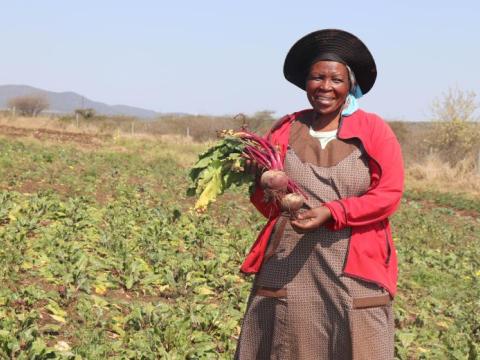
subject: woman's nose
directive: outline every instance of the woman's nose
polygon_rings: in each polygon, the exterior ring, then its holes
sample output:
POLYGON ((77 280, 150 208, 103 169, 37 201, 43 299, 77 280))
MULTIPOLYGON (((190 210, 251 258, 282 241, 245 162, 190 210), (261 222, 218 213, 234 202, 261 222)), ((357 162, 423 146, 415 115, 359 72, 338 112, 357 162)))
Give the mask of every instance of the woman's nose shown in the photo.
POLYGON ((319 88, 322 90, 327 91, 331 89, 331 82, 327 80, 322 80, 319 85, 319 88))

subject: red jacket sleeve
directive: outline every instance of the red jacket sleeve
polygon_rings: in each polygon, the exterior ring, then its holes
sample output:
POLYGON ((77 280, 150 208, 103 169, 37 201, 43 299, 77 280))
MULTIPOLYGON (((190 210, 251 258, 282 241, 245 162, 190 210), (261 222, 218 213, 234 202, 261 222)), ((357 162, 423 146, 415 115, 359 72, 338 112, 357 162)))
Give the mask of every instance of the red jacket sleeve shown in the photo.
POLYGON ((370 157, 371 185, 365 194, 357 197, 351 197, 323 204, 331 210, 333 220, 327 225, 334 230, 338 230, 348 226, 363 226, 381 221, 389 217, 396 210, 400 203, 403 191, 404 181, 403 160, 400 145, 390 128, 385 124, 380 130, 375 131, 370 139, 370 143, 365 148, 370 157))

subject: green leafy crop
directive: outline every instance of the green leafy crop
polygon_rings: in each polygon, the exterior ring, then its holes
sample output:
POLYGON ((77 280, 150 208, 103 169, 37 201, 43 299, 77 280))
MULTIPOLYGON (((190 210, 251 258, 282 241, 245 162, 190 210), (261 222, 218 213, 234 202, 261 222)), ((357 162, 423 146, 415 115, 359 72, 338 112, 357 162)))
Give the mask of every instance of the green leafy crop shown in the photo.
MULTIPOLYGON (((26 140, 0 138, 0 359, 233 359, 252 280, 239 274, 240 264, 264 223, 263 217, 248 203, 245 186, 225 195, 223 201, 211 204, 211 212, 198 216, 188 211, 194 202, 184 194, 188 186, 187 175, 197 153, 205 149, 205 145, 132 140, 107 143, 96 149, 78 149, 70 144, 52 145, 26 140)), ((396 329, 395 359, 480 359, 480 199, 473 197, 463 199, 455 194, 444 195, 432 192, 409 191, 391 221, 399 262, 399 285, 394 304, 396 329)))
POLYGON ((245 144, 239 137, 230 136, 226 136, 214 146, 199 155, 199 159, 196 164, 192 167, 189 174, 192 184, 187 191, 188 196, 197 196, 198 198, 195 204, 195 209, 202 212, 211 202, 215 201, 216 197, 232 186, 240 186, 244 184, 253 184, 254 179, 253 175, 244 172, 245 162, 245 157, 242 155, 244 150, 245 144))

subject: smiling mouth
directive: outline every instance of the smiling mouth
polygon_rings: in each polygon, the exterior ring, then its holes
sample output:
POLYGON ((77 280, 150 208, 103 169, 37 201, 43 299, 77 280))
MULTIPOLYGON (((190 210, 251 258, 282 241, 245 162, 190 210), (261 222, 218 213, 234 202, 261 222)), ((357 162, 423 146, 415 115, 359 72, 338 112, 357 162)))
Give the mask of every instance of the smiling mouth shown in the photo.
POLYGON ((318 96, 316 96, 314 97, 315 101, 324 102, 330 102, 334 100, 334 98, 330 97, 318 96))

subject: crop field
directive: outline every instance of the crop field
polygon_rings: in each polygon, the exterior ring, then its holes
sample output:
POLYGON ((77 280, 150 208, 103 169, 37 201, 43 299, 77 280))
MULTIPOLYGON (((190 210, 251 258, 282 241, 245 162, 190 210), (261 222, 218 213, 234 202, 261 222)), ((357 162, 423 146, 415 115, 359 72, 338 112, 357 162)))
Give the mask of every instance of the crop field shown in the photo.
MULTIPOLYGON (((241 188, 222 196, 206 214, 198 215, 190 211, 194 200, 186 197, 188 168, 207 145, 176 139, 151 139, 39 133, 35 136, 11 133, 0 138, 0 359, 232 359, 251 282, 238 272, 240 263, 264 221, 248 202, 245 189, 241 188)), ((480 359, 480 199, 469 195, 420 190, 408 187, 401 207, 392 220, 400 267, 399 293, 395 302, 397 359, 480 359)))

